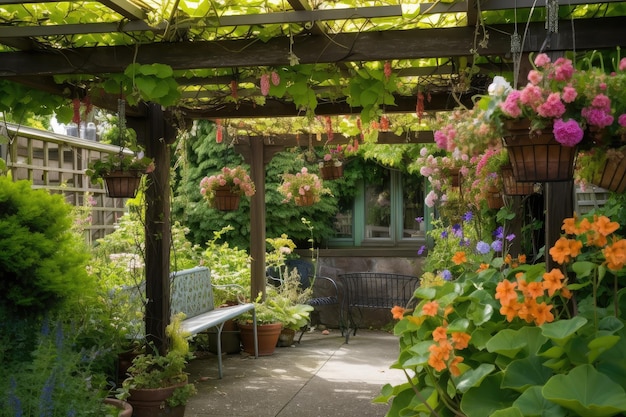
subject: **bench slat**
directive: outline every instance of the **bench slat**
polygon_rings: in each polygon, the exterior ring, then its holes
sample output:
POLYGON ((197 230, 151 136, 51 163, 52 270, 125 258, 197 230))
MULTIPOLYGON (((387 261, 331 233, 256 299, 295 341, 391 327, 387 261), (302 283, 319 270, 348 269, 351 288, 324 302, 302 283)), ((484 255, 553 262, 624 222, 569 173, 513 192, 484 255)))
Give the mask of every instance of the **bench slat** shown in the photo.
POLYGON ((208 329, 219 325, 230 319, 236 318, 244 313, 254 310, 254 304, 250 303, 231 306, 223 307, 188 318, 182 321, 181 325, 182 329, 191 333, 195 334, 208 329))

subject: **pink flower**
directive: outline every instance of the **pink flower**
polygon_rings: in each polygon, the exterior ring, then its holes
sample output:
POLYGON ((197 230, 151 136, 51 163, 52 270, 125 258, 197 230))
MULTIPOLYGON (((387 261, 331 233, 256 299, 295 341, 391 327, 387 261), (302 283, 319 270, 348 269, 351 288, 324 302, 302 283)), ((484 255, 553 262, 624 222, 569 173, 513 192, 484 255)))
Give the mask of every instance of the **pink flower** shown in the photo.
POLYGON ((563 145, 571 147, 576 145, 582 140, 584 131, 582 129, 576 121, 572 119, 565 121, 561 119, 554 120, 553 128, 553 132, 556 140, 563 145))
POLYGON ((591 105, 594 107, 597 107, 610 111, 611 103, 611 102, 610 98, 603 94, 599 94, 593 98, 591 105))
POLYGON ((519 99, 522 104, 529 106, 534 109, 538 107, 543 101, 543 94, 541 88, 531 84, 529 84, 521 90, 520 93, 519 99))
MULTIPOLYGON (((618 118, 618 124, 622 127, 626 127, 626 114, 621 114, 618 118)), ((626 59, 625 57, 622 61, 625 59, 626 59)))
POLYGON ((565 106, 562 102, 559 93, 551 93, 548 97, 545 103, 541 104, 537 109, 537 113, 542 117, 547 118, 557 118, 562 116, 565 112, 565 106))
POLYGON ((563 88, 562 99, 565 103, 571 103, 575 100, 577 96, 577 92, 574 88, 570 86, 567 86, 563 88))
POLYGON ((528 81, 534 85, 537 85, 542 81, 543 77, 542 73, 536 70, 530 70, 528 74, 528 81))
POLYGON ((433 208, 435 204, 438 199, 438 197, 436 193, 432 190, 428 193, 428 194, 425 199, 425 204, 429 207, 433 208))
POLYGON ((517 90, 513 90, 500 105, 501 110, 510 117, 515 118, 520 117, 522 113, 518 102, 520 95, 520 91, 517 90))
POLYGON ((607 127, 613 123, 614 117, 610 113, 610 107, 608 110, 600 108, 592 107, 582 108, 581 114, 587 121, 591 125, 601 128, 607 127))
POLYGON ((626 58, 622 58, 620 61, 619 66, 619 70, 621 71, 625 71, 626 69, 626 58))
POLYGON ((553 76, 552 78, 558 81, 566 81, 572 78, 574 72, 574 68, 572 64, 571 60, 561 57, 555 61, 554 66, 555 66, 553 76))
POLYGON ((537 55, 534 62, 535 66, 540 67, 542 67, 550 63, 551 61, 548 55, 544 53, 540 53, 542 54, 537 55))

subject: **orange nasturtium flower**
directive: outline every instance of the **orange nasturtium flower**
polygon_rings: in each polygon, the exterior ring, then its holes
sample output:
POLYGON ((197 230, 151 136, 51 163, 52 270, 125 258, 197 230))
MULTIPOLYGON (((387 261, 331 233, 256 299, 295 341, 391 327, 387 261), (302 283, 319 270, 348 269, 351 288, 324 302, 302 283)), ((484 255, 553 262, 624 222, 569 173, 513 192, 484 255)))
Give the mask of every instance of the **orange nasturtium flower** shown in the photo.
POLYGON ((454 348, 460 350, 465 349, 468 345, 471 338, 471 337, 472 336, 467 333, 463 332, 452 332, 451 337, 454 348))
POLYGON ((614 242, 612 244, 604 248, 603 251, 605 258, 607 262, 607 268, 612 270, 617 271, 622 269, 626 263, 626 239, 622 239, 614 242))
POLYGON ((445 327, 439 326, 434 330, 432 334, 433 338, 436 342, 440 342, 444 340, 447 340, 447 331, 445 327))
POLYGON ((560 269, 554 268, 549 272, 543 273, 543 282, 542 284, 544 289, 547 290, 550 297, 553 296, 556 291, 564 287, 562 281, 565 278, 563 274, 560 269))
POLYGON ((394 306, 391 310, 391 311, 393 318, 399 320, 403 318, 405 311, 406 310, 402 307, 398 306, 394 306))
POLYGON ((439 305, 437 301, 431 301, 427 303, 422 307, 422 314, 426 315, 427 316, 436 316, 438 312, 439 305))
POLYGON ((464 360, 464 358, 460 356, 455 356, 451 362, 449 366, 450 372, 454 377, 458 376, 462 373, 461 372, 457 365, 464 360))
POLYGON ((592 229, 604 236, 607 236, 619 229, 620 226, 619 223, 610 221, 608 217, 604 216, 596 217, 594 215, 594 221, 592 225, 592 229))
POLYGON ((525 264, 527 259, 526 255, 525 254, 522 254, 518 255, 518 262, 521 264, 525 264))
POLYGON ((456 265, 460 265, 466 262, 467 262, 467 260, 466 253, 463 251, 458 251, 453 255, 452 260, 456 265))
POLYGON ((530 298, 536 298, 540 297, 544 294, 544 290, 543 286, 541 282, 531 282, 527 284, 526 289, 524 292, 524 296, 530 298))
POLYGON ((518 312, 521 308, 521 304, 516 301, 514 301, 507 304, 503 304, 499 311, 502 315, 506 317, 507 322, 512 322, 514 318, 518 316, 518 312))
POLYGON ((547 322, 551 322, 555 319, 551 311, 553 305, 548 305, 544 302, 533 305, 532 315, 534 319, 536 325, 539 326, 547 322))
POLYGON ((513 283, 507 280, 504 280, 497 284, 496 289, 496 293, 495 298, 500 300, 502 305, 506 305, 513 301, 517 299, 517 294, 515 290, 517 283, 513 283))
POLYGON ((551 249, 550 247, 549 253, 552 257, 557 263, 562 264, 571 260, 571 258, 575 257, 579 255, 582 248, 582 242, 572 239, 568 239, 564 237, 560 237, 557 241, 551 249))

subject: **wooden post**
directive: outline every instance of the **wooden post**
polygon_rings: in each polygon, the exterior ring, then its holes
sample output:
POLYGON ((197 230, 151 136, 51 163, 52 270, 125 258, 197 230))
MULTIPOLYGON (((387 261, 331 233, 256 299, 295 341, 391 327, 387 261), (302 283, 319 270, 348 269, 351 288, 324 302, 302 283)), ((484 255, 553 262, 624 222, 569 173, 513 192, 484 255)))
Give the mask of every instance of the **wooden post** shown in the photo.
POLYGON ((251 265, 251 296, 254 300, 261 292, 265 298, 266 285, 265 264, 265 246, 266 234, 265 221, 266 217, 265 202, 265 175, 264 152, 264 144, 262 138, 256 138, 249 141, 250 149, 249 162, 251 166, 251 176, 256 188, 256 192, 251 200, 251 211, 250 215, 251 227, 250 241, 251 265))
POLYGON ((165 354, 168 349, 168 342, 164 331, 170 319, 170 249, 171 241, 170 218, 171 213, 170 200, 170 150, 169 145, 175 138, 175 133, 172 128, 167 128, 161 105, 147 104, 147 117, 142 119, 143 123, 136 127, 137 132, 145 146, 146 155, 155 161, 155 170, 147 176, 145 223, 145 274, 146 288, 145 329, 147 342, 152 343, 161 354, 165 354))

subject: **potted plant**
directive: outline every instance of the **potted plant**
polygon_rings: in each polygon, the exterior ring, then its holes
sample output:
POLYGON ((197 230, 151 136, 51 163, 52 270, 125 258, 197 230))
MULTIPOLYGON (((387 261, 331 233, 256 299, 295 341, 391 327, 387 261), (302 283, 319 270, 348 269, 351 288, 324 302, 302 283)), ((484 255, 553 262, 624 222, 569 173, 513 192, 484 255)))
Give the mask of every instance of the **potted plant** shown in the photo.
MULTIPOLYGON (((486 106, 492 120, 502 131, 505 145, 508 149, 515 175, 519 180, 538 182, 572 179, 574 162, 578 148, 587 149, 598 146, 604 146, 603 139, 616 121, 626 122, 621 91, 625 84, 621 74, 607 74, 601 64, 601 68, 590 66, 594 58, 593 54, 583 62, 587 69, 575 68, 571 60, 563 57, 553 61, 544 53, 538 54, 528 75, 529 84, 520 89, 513 89, 501 77, 494 79, 493 95, 481 106, 486 106)), ((626 61, 620 65, 621 72, 626 66, 626 61)))
POLYGON ((527 265, 523 255, 513 258, 504 251, 496 251, 486 242, 469 242, 469 247, 459 249, 447 263, 456 265, 448 281, 424 282, 415 294, 418 304, 411 311, 399 306, 392 310, 399 321, 393 331, 399 336, 400 352, 395 368, 405 369, 409 384, 384 387, 379 402, 392 401, 389 417, 409 414, 477 417, 501 415, 616 416, 626 412, 626 372, 623 366, 623 353, 626 348, 625 316, 619 299, 624 287, 619 280, 626 272, 626 240, 615 234, 621 225, 603 216, 566 219, 563 224, 564 234, 548 252, 558 267, 548 270, 545 264, 527 265), (465 251, 473 257, 459 255, 465 251))
POLYGON ((184 316, 183 314, 176 314, 166 329, 166 334, 170 340, 170 349, 165 355, 161 355, 158 351, 142 353, 134 357, 132 366, 128 370, 128 376, 123 382, 117 396, 118 398, 127 400, 133 407, 135 417, 183 416, 188 399, 196 393, 195 385, 188 382, 188 376, 185 370, 187 363, 192 357, 189 351, 187 336, 180 328, 180 323, 184 316))
POLYGON ((320 174, 323 180, 332 180, 340 178, 343 176, 343 149, 341 145, 337 145, 333 147, 328 146, 325 148, 325 152, 323 156, 323 160, 319 162, 320 174))
POLYGON ((108 196, 114 198, 134 198, 138 189, 143 174, 152 172, 156 168, 152 159, 144 156, 126 153, 122 149, 119 153, 113 154, 106 159, 93 161, 86 171, 86 175, 89 176, 92 182, 96 182, 104 179, 108 196))
POLYGON ((284 197, 283 202, 288 202, 292 200, 299 206, 308 206, 320 201, 320 197, 325 194, 330 194, 330 189, 323 187, 323 182, 315 173, 310 173, 306 167, 303 167, 297 174, 286 173, 282 175, 282 182, 277 189, 284 197))
POLYGON ((224 167, 219 174, 208 177, 204 177, 200 182, 200 191, 203 196, 210 206, 222 211, 229 211, 236 210, 239 205, 240 197, 244 195, 249 197, 255 194, 255 186, 247 172, 241 165, 234 168, 224 167))

